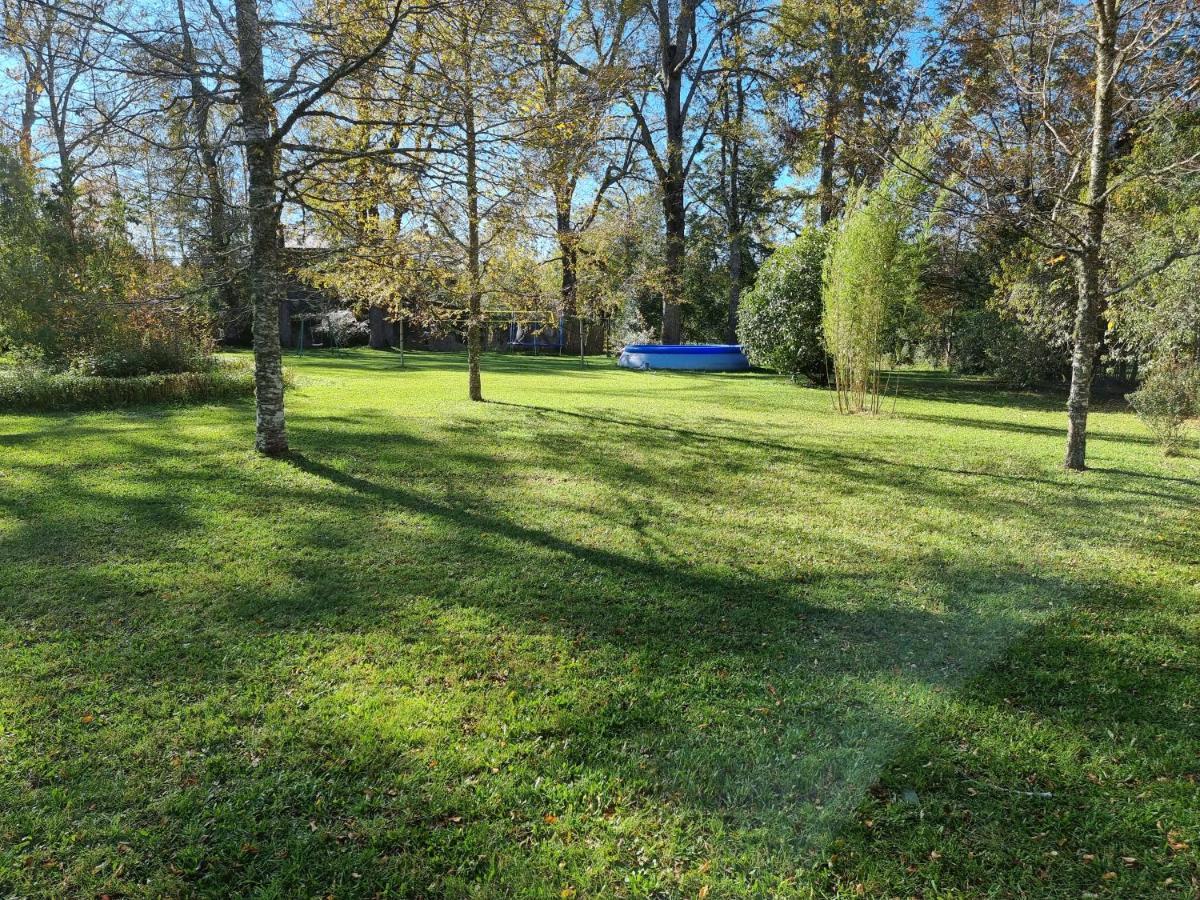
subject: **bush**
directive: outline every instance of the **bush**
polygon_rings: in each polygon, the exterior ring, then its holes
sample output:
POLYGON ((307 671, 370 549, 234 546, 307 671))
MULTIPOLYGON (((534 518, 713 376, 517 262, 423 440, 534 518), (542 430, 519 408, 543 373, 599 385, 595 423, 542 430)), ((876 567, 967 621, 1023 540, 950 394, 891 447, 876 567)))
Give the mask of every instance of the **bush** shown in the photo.
POLYGON ((177 309, 151 304, 127 310, 122 321, 114 326, 99 347, 88 349, 79 348, 67 355, 65 368, 75 374, 114 378, 126 378, 154 374, 171 374, 206 371, 214 367, 212 354, 214 347, 210 318, 204 311, 185 308, 177 309))
POLYGON ((1151 369, 1138 390, 1128 395, 1127 399, 1168 456, 1181 451, 1187 442, 1187 420, 1200 414, 1200 368, 1175 364, 1157 366, 1151 369))
POLYGON ((123 201, 83 209, 71 229, 65 228, 58 205, 37 193, 32 176, 12 154, 0 147, 0 344, 14 349, 47 369, 93 376, 124 377, 205 369, 212 350, 212 329, 203 292, 196 289, 201 280, 195 267, 146 259, 129 240, 126 212, 123 201))
POLYGON ((0 412, 100 409, 139 404, 166 403, 195 403, 252 397, 254 392, 253 369, 249 366, 217 365, 203 371, 146 375, 138 377, 99 377, 72 372, 58 373, 22 366, 0 371, 0 412))
POLYGON ((956 374, 992 376, 1006 387, 1017 388, 1033 387, 1062 377, 1070 364, 1065 353, 1052 347, 1017 321, 990 308, 966 310, 958 316, 953 328, 949 360, 950 370, 956 374))
POLYGON ((349 309, 338 309, 326 313, 315 327, 314 332, 323 336, 333 348, 347 347, 352 343, 365 339, 368 333, 368 324, 358 320, 349 309))
POLYGON ((878 413, 881 402, 881 371, 887 343, 886 331, 898 308, 914 301, 928 255, 928 237, 937 205, 927 216, 923 208, 930 186, 918 174, 930 166, 946 123, 944 116, 923 131, 914 144, 885 173, 874 187, 863 185, 852 194, 826 255, 822 321, 825 344, 830 356, 839 412, 878 413))
POLYGON ((752 363, 776 370, 794 379, 805 377, 815 382, 823 382, 826 374, 826 359, 822 339, 822 266, 828 242, 828 231, 808 227, 792 242, 776 250, 766 261, 759 272, 754 287, 743 296, 739 307, 738 338, 752 363))

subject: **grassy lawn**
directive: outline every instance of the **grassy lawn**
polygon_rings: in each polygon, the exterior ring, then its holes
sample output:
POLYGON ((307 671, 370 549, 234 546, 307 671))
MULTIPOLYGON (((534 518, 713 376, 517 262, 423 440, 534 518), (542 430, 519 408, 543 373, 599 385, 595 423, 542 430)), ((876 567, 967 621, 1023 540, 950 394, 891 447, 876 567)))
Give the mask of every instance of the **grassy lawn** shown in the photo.
POLYGON ((786 897, 1197 896, 1200 880, 1200 458, 1163 459, 1131 414, 1100 409, 1093 417, 1087 475, 1062 473, 1062 401, 929 374, 904 378, 895 418, 839 418, 824 393, 765 376, 641 374, 571 360, 488 358, 482 404, 466 403, 465 361, 459 356, 362 352, 289 357, 297 382, 288 402, 293 458, 274 462, 252 454, 252 404, 0 418, 0 896, 786 897))

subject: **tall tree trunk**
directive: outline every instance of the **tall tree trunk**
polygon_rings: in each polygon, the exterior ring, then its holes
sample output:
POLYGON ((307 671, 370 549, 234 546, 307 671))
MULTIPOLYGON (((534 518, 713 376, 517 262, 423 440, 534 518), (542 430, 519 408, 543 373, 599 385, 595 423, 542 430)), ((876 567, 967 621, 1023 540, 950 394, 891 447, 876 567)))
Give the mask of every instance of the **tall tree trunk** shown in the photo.
POLYGON ((1067 469, 1082 470, 1086 467, 1086 438, 1087 420, 1099 329, 1098 320, 1102 310, 1101 275, 1104 232, 1106 218, 1110 144, 1112 124, 1113 80, 1116 51, 1116 26, 1113 0, 1096 0, 1097 26, 1095 57, 1095 88, 1089 170, 1085 201, 1086 229, 1084 247, 1076 258, 1078 290, 1079 294, 1074 329, 1071 382, 1067 405, 1068 419, 1068 437, 1064 464, 1067 469))
POLYGON ((577 344, 582 326, 579 316, 578 303, 578 253, 577 240, 572 227, 572 195, 564 184, 555 192, 556 222, 560 256, 560 294, 563 316, 562 340, 571 347, 577 344))
POLYGON ((664 344, 679 344, 682 335, 681 308, 683 295, 686 242, 685 200, 686 178, 683 159, 683 118, 681 105, 682 75, 676 71, 672 52, 664 100, 667 139, 664 180, 662 185, 665 232, 664 259, 665 263, 661 339, 664 344))
POLYGON ((821 226, 827 225, 837 213, 837 206, 835 190, 835 170, 837 142, 836 134, 840 112, 839 99, 839 88, 836 71, 831 67, 823 118, 822 140, 819 150, 819 183, 818 187, 819 209, 819 221, 821 226))
POLYGON ((729 284, 727 300, 728 306, 725 334, 727 343, 732 344, 737 343, 738 312, 742 290, 743 270, 743 261, 740 234, 730 235, 728 247, 728 270, 729 284))
POLYGON ((729 281, 727 300, 727 317, 725 336, 727 343, 737 343, 738 310, 743 280, 742 217, 739 177, 739 138, 729 139, 722 137, 723 142, 728 141, 728 147, 723 149, 722 166, 726 183, 725 192, 727 243, 727 274, 729 281))
POLYGON ((218 275, 217 294, 225 321, 224 330, 226 339, 232 338, 236 332, 231 323, 241 306, 237 274, 232 253, 232 232, 228 198, 218 152, 211 136, 211 113, 213 98, 201 76, 183 0, 177 0, 177 12, 181 33, 182 60, 188 73, 191 102, 190 115, 207 194, 208 228, 205 269, 218 275))
POLYGON ((276 148, 272 133, 273 108, 265 81, 261 26, 256 0, 234 0, 236 17, 240 104, 246 152, 250 230, 249 276, 253 314, 253 347, 255 363, 256 429, 255 447, 259 452, 272 456, 284 455, 288 450, 285 419, 279 324, 279 306, 284 297, 280 270, 276 148))
POLYGON ((73 240, 76 236, 76 173, 68 144, 66 114, 60 107, 50 67, 47 67, 47 92, 49 119, 55 142, 59 164, 57 179, 59 192, 61 223, 68 236, 73 240))
MULTIPOLYGON (((726 343, 733 344, 737 342, 738 311, 743 279, 743 216, 740 177, 740 154, 745 113, 745 93, 739 59, 734 56, 733 97, 729 96, 728 90, 724 91, 722 109, 726 127, 722 131, 721 171, 723 176, 727 237, 727 273, 729 280, 727 303, 726 343)), ((740 27, 734 37, 739 39, 736 52, 740 52, 740 27)))
POLYGON ((556 215, 556 230, 560 252, 560 295, 564 314, 573 316, 576 312, 577 264, 577 253, 576 240, 572 226, 572 216, 571 197, 567 186, 562 186, 556 193, 555 199, 556 215))
POLYGON ((385 350, 390 349, 391 343, 388 337, 387 321, 383 307, 376 305, 371 305, 368 310, 369 348, 377 350, 385 350))
POLYGON ((481 295, 481 243, 479 225, 479 196, 477 166, 477 136, 475 126, 473 96, 466 105, 464 121, 466 140, 466 184, 468 211, 468 277, 469 281, 468 312, 468 342, 469 398, 473 401, 482 401, 480 363, 482 348, 481 295))
POLYGON ((22 163, 28 171, 33 171, 34 166, 33 149, 33 130, 36 120, 39 95, 38 78, 35 67, 27 60, 21 117, 19 139, 19 152, 22 163))

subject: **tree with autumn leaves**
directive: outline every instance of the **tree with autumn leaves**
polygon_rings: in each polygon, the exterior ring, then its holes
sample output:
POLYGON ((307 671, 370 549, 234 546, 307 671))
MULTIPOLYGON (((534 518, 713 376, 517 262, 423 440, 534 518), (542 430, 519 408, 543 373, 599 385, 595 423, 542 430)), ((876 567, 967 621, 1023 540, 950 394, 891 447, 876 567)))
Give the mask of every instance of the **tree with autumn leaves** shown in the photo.
POLYGON ((788 0, 350 0, 316 0, 269 12, 256 0, 233 0, 228 7, 191 0, 129 0, 119 9, 82 0, 6 1, 4 42, 17 66, 10 131, 18 158, 51 172, 64 209, 90 190, 88 173, 154 157, 167 179, 143 211, 152 241, 163 215, 197 220, 169 228, 223 309, 252 309, 260 451, 275 455, 288 450, 277 310, 289 270, 345 298, 372 322, 372 346, 387 346, 386 321, 399 319, 462 332, 468 348, 467 396, 482 400, 482 354, 487 328, 498 314, 558 316, 574 328, 590 313, 624 310, 667 342, 734 336, 740 297, 773 247, 810 224, 837 226, 855 197, 907 162, 903 152, 923 125, 949 108, 944 139, 926 167, 903 174, 940 189, 947 202, 929 240, 941 284, 921 282, 904 328, 924 315, 952 358, 956 286, 973 282, 999 316, 1054 324, 1070 376, 1068 468, 1085 466, 1087 406, 1097 367, 1118 356, 1149 358, 1146 321, 1169 321, 1172 334, 1187 335, 1194 324, 1178 276, 1194 264, 1197 157, 1189 131, 1197 89, 1195 0, 1051 0, 1035 3, 948 0, 937 8, 896 0, 801 3, 788 0), (102 70, 104 79, 79 79, 81 67, 102 70), (1114 254, 1118 239, 1137 253, 1114 254))

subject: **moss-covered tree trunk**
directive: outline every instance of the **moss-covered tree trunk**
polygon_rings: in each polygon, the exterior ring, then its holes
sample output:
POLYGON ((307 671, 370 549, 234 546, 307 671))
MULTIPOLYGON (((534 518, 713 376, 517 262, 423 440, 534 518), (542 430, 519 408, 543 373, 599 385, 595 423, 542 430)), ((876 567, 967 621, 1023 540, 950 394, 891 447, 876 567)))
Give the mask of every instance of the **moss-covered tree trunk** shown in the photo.
POLYGON ((678 344, 681 339, 681 308, 683 299, 686 240, 685 194, 686 178, 683 156, 683 116, 681 104, 682 76, 672 60, 664 101, 667 139, 664 179, 662 184, 665 231, 664 261, 665 265, 661 334, 663 344, 678 344))
POLYGON ((255 446, 259 452, 272 456, 286 455, 288 448, 285 419, 279 324, 279 306, 283 297, 278 235, 279 224, 276 148, 272 135, 273 109, 265 81, 261 24, 255 0, 235 0, 239 72, 239 91, 247 170, 250 232, 249 276, 253 313, 252 337, 255 366, 256 428, 255 446))
POLYGON ((1096 0, 1095 87, 1088 181, 1084 201, 1086 225, 1082 250, 1076 256, 1078 299, 1074 328, 1071 383, 1068 399, 1068 437, 1064 464, 1067 469, 1082 470, 1086 467, 1086 436, 1089 405, 1099 331, 1098 322, 1103 302, 1101 277, 1103 241, 1106 217, 1113 99, 1113 75, 1116 58, 1116 18, 1113 0, 1096 0))
POLYGON ((481 240, 480 232, 477 139, 473 100, 473 96, 468 94, 464 117, 466 164, 466 184, 468 215, 468 278, 469 284, 467 330, 469 382, 469 398, 473 401, 482 401, 480 362, 482 350, 482 295, 481 240))

